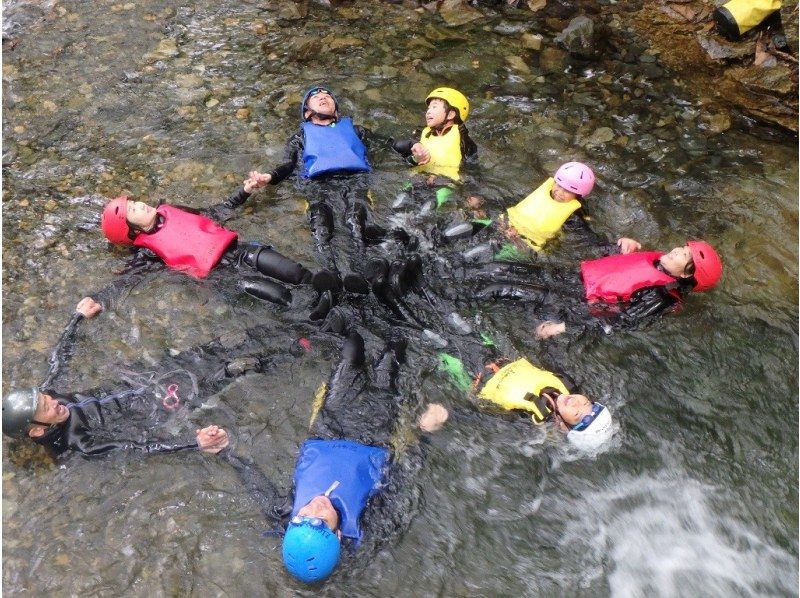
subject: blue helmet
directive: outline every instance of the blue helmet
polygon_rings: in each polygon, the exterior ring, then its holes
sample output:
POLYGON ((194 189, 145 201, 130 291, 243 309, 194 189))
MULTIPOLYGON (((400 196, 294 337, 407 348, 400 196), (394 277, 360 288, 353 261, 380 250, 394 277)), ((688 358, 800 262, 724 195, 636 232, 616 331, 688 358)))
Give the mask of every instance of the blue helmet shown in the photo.
POLYGON ((309 98, 316 93, 321 90, 327 92, 332 98, 334 102, 337 112, 338 110, 338 101, 336 97, 331 90, 326 87, 322 86, 315 86, 308 89, 304 95, 301 103, 300 110, 301 121, 306 121, 305 116, 306 104, 309 98))
POLYGON ((337 535, 326 525, 318 520, 311 520, 304 518, 297 524, 294 518, 289 524, 284 535, 282 552, 284 563, 289 573, 301 582, 308 583, 314 583, 325 579, 332 573, 339 561, 341 549, 340 541, 337 535))

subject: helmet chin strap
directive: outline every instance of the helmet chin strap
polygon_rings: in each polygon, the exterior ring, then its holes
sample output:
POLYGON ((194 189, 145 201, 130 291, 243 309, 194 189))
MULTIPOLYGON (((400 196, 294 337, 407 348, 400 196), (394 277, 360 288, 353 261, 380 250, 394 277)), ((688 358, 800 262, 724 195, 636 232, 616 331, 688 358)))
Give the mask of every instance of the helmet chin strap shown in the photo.
POLYGON ((325 120, 330 120, 334 122, 338 121, 338 110, 335 110, 332 115, 320 113, 310 108, 306 107, 305 110, 311 113, 304 119, 307 123, 311 118, 315 116, 318 118, 325 120))

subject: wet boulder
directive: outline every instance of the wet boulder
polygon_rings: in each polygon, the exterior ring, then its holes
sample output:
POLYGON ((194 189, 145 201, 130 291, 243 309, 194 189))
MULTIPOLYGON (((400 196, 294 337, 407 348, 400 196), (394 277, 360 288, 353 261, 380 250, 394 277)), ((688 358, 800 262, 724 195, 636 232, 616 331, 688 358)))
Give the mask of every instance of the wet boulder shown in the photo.
POLYGON ((758 93, 777 94, 785 96, 795 96, 797 92, 797 79, 793 69, 783 64, 778 64, 771 67, 766 67, 755 66, 730 69, 728 74, 747 88, 758 93))
POLYGON ((784 0, 780 11, 783 29, 788 46, 792 53, 797 57, 798 51, 798 0, 784 0))
POLYGON ((569 24, 554 40, 571 54, 581 57, 594 57, 598 53, 596 45, 595 34, 595 23, 588 17, 582 15, 572 19, 569 24))

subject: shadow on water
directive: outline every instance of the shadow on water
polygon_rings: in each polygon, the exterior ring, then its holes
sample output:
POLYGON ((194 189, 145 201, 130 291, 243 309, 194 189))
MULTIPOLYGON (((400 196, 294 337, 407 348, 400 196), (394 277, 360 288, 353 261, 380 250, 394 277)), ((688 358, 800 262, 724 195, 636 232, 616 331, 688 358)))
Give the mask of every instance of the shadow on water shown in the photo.
MULTIPOLYGON (((627 63, 549 62, 520 46, 519 33, 542 31, 537 21, 499 13, 462 28, 448 28, 435 16, 394 5, 357 2, 332 11, 312 4, 307 19, 295 18, 290 3, 196 3, 187 7, 149 0, 119 4, 9 2, 4 5, 4 36, 17 40, 3 64, 3 387, 34 384, 43 378, 49 352, 77 299, 113 280, 126 254, 109 250, 96 225, 105 197, 123 193, 203 207, 225 198, 253 167, 267 168, 279 159, 284 141, 296 128, 297 103, 307 86, 322 80, 338 90, 346 113, 384 135, 406 135, 421 122, 424 94, 440 83, 454 84, 473 100, 469 129, 480 148, 480 164, 465 180, 465 190, 481 192, 495 211, 522 197, 568 158, 595 166, 599 183, 589 202, 599 232, 641 238, 648 247, 668 249, 688 237, 710 239, 725 259, 725 277, 715 292, 691 297, 687 309, 648 329, 563 343, 567 371, 613 410, 620 427, 613 448, 594 459, 577 458, 552 434, 498 418, 456 421, 436 438, 407 505, 406 531, 370 559, 339 570, 324 592, 333 595, 565 595, 666 596, 797 595, 797 318, 797 156, 795 140, 766 140, 735 129, 716 135, 701 126, 704 107, 667 76, 648 77, 627 63)), ((116 454, 100 460, 68 459, 63 467, 27 457, 3 441, 3 585, 8 594, 161 595, 304 595, 282 570, 277 539, 262 536, 267 524, 231 469, 208 457, 116 454)), ((163 354, 267 321, 281 323, 286 314, 235 293, 160 271, 149 276, 100 319, 85 324, 64 387, 82 390, 118 378, 124 363, 155 364, 163 354)), ((177 436, 215 418, 235 431, 239 447, 287 489, 298 445, 305 436, 314 390, 327 376, 336 347, 318 347, 285 371, 248 376, 207 400, 207 408, 169 430, 177 436)), ((228 224, 246 239, 265 240, 303 263, 315 262, 303 212, 305 199, 289 184, 257 194, 228 224)), ((532 359, 544 349, 529 333, 536 318, 524 308, 485 307, 482 320, 532 359)), ((430 345, 411 350, 409 383, 415 395, 457 407, 463 401, 430 372, 430 345)), ((391 204, 408 176, 399 158, 379 149, 373 186, 379 218, 392 219, 391 204)), ((578 248, 561 246, 566 263, 581 258, 578 248)))

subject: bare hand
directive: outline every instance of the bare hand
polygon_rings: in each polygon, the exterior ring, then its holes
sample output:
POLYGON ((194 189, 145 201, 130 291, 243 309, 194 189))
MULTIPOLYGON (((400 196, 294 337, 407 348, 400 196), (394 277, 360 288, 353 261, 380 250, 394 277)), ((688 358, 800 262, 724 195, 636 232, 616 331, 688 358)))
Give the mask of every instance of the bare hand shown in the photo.
POLYGON ((90 297, 85 297, 80 300, 75 309, 79 313, 84 317, 88 319, 93 317, 102 311, 102 306, 90 297))
POLYGON ((565 322, 545 321, 538 325, 535 330, 536 337, 540 339, 546 339, 565 332, 566 328, 565 322))
POLYGON ((271 174, 264 174, 257 171, 251 171, 248 176, 248 177, 244 182, 244 190, 249 193, 270 183, 272 179, 271 174))
POLYGON ((227 432, 223 429, 215 425, 211 425, 205 428, 196 430, 196 440, 201 451, 215 454, 218 453, 229 445, 229 438, 227 432))
POLYGON ((506 238, 510 241, 518 244, 521 240, 519 233, 513 226, 509 225, 503 230, 503 232, 506 238))
POLYGON ((427 409, 420 417, 418 422, 420 429, 426 432, 434 432, 440 429, 447 420, 449 416, 448 410, 440 404, 433 403, 428 405, 427 409))
POLYGON ((418 142, 413 145, 411 149, 413 157, 418 165, 422 165, 426 164, 430 161, 431 157, 430 151, 422 144, 418 142))
POLYGON ((634 239, 628 238, 620 238, 617 242, 617 246, 618 246, 621 254, 628 254, 641 249, 641 244, 634 239))

